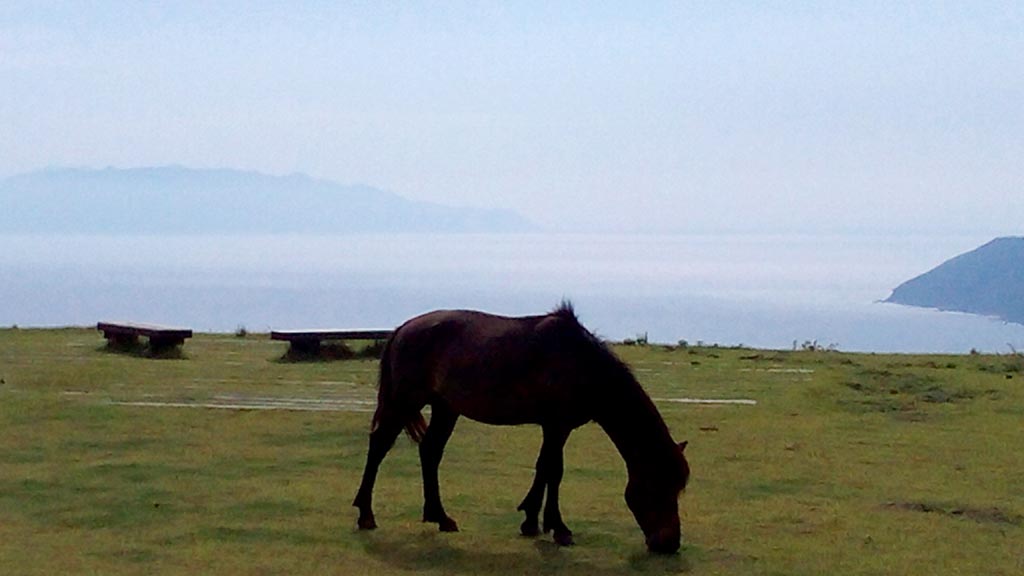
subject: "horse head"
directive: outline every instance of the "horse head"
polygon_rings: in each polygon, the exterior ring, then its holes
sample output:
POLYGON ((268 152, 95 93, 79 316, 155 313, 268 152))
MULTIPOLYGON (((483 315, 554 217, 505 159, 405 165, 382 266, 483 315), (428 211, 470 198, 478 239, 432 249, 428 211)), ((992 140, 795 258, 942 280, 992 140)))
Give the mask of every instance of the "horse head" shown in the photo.
POLYGON ((687 442, 682 442, 674 447, 672 456, 667 466, 654 469, 642 479, 631 474, 625 493, 626 502, 643 532, 649 550, 656 553, 669 554, 675 553, 679 549, 681 536, 678 508, 678 497, 688 482, 690 471, 684 452, 687 442))

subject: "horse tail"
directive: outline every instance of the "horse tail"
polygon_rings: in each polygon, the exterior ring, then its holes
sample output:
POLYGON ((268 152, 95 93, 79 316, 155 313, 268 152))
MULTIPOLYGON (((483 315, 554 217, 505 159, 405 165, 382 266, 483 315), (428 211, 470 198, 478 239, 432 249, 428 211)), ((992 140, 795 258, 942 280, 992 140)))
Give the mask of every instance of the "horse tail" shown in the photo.
POLYGON ((416 443, 420 443, 423 438, 428 426, 421 412, 418 411, 410 422, 406 424, 405 429, 410 438, 416 443))
MULTIPOLYGON (((381 354, 378 384, 378 395, 377 406, 372 419, 371 428, 371 433, 377 429, 382 418, 392 401, 393 386, 391 348, 393 340, 393 336, 386 342, 381 354)), ((427 429, 427 423, 421 412, 417 411, 412 419, 405 424, 405 429, 410 438, 417 443, 421 441, 427 429)))

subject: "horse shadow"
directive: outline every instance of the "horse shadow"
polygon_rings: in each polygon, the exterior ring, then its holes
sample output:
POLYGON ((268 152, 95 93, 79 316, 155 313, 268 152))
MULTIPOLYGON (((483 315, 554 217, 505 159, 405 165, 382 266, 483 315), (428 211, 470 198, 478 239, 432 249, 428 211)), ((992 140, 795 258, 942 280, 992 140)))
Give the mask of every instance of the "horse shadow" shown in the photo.
POLYGON ((624 559, 624 564, 610 566, 579 558, 572 548, 563 548, 546 538, 531 539, 518 537, 523 546, 515 550, 494 551, 481 547, 457 547, 452 545, 451 539, 458 536, 431 531, 426 531, 412 535, 358 532, 365 551, 374 558, 397 569, 418 572, 431 572, 440 569, 447 574, 545 574, 603 576, 613 576, 625 573, 650 574, 675 574, 691 572, 692 566, 684 555, 657 556, 640 549, 624 559))

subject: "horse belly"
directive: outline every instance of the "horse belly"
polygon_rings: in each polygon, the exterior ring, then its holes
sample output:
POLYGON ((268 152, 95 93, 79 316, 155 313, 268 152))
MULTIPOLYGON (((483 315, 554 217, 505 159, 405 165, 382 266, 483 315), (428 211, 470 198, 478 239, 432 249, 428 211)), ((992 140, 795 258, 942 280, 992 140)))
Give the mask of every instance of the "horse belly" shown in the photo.
POLYGON ((506 405, 503 410, 481 409, 478 405, 471 404, 455 404, 451 406, 458 413, 473 420, 490 425, 505 425, 538 424, 542 422, 541 414, 530 406, 506 405))
POLYGON ((532 386, 518 386, 505 382, 492 385, 479 385, 470 387, 458 386, 447 387, 442 396, 448 405, 459 414, 479 422, 494 425, 543 424, 554 420, 572 420, 575 428, 589 420, 578 413, 580 406, 574 406, 560 395, 532 386))

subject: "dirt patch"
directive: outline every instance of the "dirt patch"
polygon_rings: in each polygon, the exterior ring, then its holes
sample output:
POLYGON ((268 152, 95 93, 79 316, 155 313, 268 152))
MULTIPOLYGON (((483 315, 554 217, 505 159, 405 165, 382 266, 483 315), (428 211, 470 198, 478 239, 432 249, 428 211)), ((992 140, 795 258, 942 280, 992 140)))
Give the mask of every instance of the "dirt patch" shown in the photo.
MULTIPOLYGON (((206 408, 240 410, 330 411, 373 412, 377 401, 374 396, 339 396, 327 398, 259 397, 232 394, 215 396, 205 400, 169 398, 151 398, 143 400, 106 400, 108 404, 120 406, 178 408, 206 408)), ((658 398, 654 401, 677 403, 713 405, 745 405, 754 406, 758 402, 748 399, 705 399, 683 398, 658 398)))
POLYGON ((928 373, 891 371, 887 370, 860 370, 853 378, 842 383, 842 386, 858 394, 839 399, 840 404, 863 411, 903 413, 917 411, 925 404, 949 404, 973 400, 977 396, 974 392, 941 380, 928 373))
POLYGON ((1002 524, 1016 526, 1024 525, 1024 516, 996 507, 978 508, 974 507, 923 502, 890 502, 885 505, 886 509, 917 512, 940 515, 955 518, 965 518, 982 524, 1002 524))
POLYGON ((741 405, 756 406, 758 401, 751 399, 725 399, 703 398, 651 398, 656 402, 690 404, 713 405, 741 405))
POLYGON ((121 406, 170 408, 196 408, 242 410, 326 411, 373 412, 377 401, 372 398, 295 398, 251 397, 236 395, 223 395, 204 400, 180 399, 163 399, 108 401, 109 404, 121 406))
POLYGON ((362 347, 353 349, 345 341, 330 341, 312 350, 305 350, 301 348, 289 347, 279 361, 286 363, 313 362, 325 362, 345 360, 380 359, 384 346, 384 341, 375 341, 362 347))

